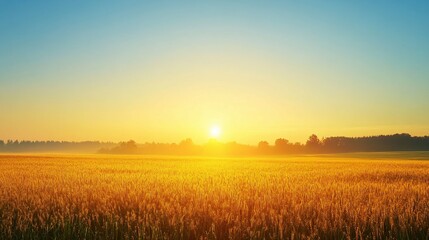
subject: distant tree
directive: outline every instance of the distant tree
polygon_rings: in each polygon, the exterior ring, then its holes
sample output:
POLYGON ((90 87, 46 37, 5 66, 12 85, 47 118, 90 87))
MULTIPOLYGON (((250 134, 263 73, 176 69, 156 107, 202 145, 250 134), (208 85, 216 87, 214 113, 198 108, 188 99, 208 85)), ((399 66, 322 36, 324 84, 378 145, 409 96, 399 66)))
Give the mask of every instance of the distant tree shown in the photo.
POLYGON ((344 141, 342 137, 329 137, 324 139, 323 140, 322 142, 324 150, 327 152, 337 152, 344 151, 346 150, 341 148, 344 141))
POLYGON ((178 146, 180 154, 194 154, 195 152, 195 145, 190 137, 181 141, 178 146))
POLYGON ((132 149, 137 148, 137 145, 135 141, 133 140, 129 140, 129 141, 121 143, 121 146, 128 149, 132 149))
POLYGON ((275 146, 281 148, 286 147, 289 143, 290 142, 286 139, 282 138, 278 138, 277 140, 276 138, 275 145, 275 146))
POLYGON ((191 138, 188 138, 183 140, 179 143, 180 148, 181 147, 190 147, 194 145, 194 144, 191 138))
POLYGON ((277 153, 284 153, 288 151, 289 145, 289 141, 287 139, 281 138, 277 138, 275 142, 275 146, 274 146, 277 153))
POLYGON ((258 144, 258 148, 263 149, 265 149, 269 147, 269 143, 266 141, 260 141, 258 144))
POLYGON ((128 154, 132 154, 137 153, 138 149, 138 147, 135 141, 134 140, 130 140, 126 142, 122 142, 116 147, 111 150, 112 153, 128 154))
POLYGON ((312 134, 309 138, 306 143, 306 148, 311 152, 315 152, 320 151, 322 144, 322 143, 318 137, 314 134, 312 134))
POLYGON ((317 136, 318 135, 312 134, 309 138, 306 143, 306 146, 312 147, 315 146, 319 146, 321 145, 321 141, 320 140, 317 136))
POLYGON ((258 152, 265 154, 269 153, 270 147, 268 142, 266 141, 260 141, 258 144, 258 152))

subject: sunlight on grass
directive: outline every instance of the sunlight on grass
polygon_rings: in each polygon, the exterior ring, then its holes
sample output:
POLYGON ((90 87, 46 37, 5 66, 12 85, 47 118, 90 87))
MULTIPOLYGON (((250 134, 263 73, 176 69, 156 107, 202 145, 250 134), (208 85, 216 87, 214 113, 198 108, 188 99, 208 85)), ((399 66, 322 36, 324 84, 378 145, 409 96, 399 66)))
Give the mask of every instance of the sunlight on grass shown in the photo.
POLYGON ((259 239, 298 238, 311 239, 319 237, 328 239, 365 238, 375 239, 398 238, 423 239, 429 235, 429 161, 390 161, 347 158, 331 156, 326 158, 313 157, 263 158, 184 158, 139 156, 61 155, 32 156, 22 155, 18 156, 0 156, 0 238, 23 238, 40 239, 53 238, 96 239, 229 239, 259 239))

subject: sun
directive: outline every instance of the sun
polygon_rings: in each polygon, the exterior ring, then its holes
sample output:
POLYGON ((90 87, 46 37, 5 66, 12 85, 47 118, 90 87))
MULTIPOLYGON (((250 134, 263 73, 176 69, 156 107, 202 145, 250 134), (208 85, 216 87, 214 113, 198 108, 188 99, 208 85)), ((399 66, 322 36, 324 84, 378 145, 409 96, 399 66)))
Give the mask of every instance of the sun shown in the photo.
POLYGON ((213 125, 210 129, 210 136, 213 138, 219 138, 219 137, 221 133, 221 128, 217 125, 213 125))

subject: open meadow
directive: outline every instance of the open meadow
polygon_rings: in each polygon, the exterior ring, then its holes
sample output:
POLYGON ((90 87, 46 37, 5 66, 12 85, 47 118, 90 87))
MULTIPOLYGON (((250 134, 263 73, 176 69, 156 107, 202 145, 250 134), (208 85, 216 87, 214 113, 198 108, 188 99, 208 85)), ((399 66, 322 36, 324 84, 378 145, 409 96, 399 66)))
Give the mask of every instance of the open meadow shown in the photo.
POLYGON ((21 155, 0 155, 0 239, 429 239, 429 160, 429 154, 424 152, 388 153, 240 158, 202 157, 131 156, 47 154, 21 155))

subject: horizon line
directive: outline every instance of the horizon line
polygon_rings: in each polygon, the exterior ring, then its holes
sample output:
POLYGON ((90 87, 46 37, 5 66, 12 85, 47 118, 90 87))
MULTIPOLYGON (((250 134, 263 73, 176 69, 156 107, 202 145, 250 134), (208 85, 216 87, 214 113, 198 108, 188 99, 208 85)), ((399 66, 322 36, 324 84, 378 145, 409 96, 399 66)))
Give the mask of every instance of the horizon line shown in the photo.
MULTIPOLYGON (((54 139, 46 140, 39 140, 17 139, 11 139, 13 138, 5 139, 0 139, 0 142, 3 142, 5 144, 9 142, 16 142, 20 143, 25 142, 48 142, 71 143, 96 143, 94 142, 103 143, 111 143, 115 144, 124 143, 131 141, 133 141, 137 144, 179 144, 184 141, 191 140, 195 144, 191 137, 186 137, 181 140, 177 142, 164 142, 150 141, 138 142, 132 139, 125 140, 119 141, 113 141, 107 140, 109 141, 97 140, 52 140, 54 139)), ((385 136, 406 135, 413 137, 429 137, 429 135, 412 135, 409 133, 404 132, 404 133, 383 134, 373 135, 351 136, 339 135, 335 136, 319 137, 316 133, 309 136, 310 137, 314 135, 318 137, 321 140, 329 138, 364 138, 385 136)), ((252 146, 252 144, 241 143, 235 140, 223 141, 219 139, 213 138, 209 138, 206 142, 200 143, 195 145, 206 144, 212 142, 225 143, 223 144, 232 143, 236 143, 236 144, 252 146)), ((279 137, 275 139, 272 141, 274 142, 279 139, 289 140, 285 137, 279 137)), ((265 142, 269 143, 270 141, 262 139, 255 143, 257 144, 261 142, 265 142)), ((301 144, 306 142, 296 141, 289 141, 294 144, 298 143, 301 144)))

